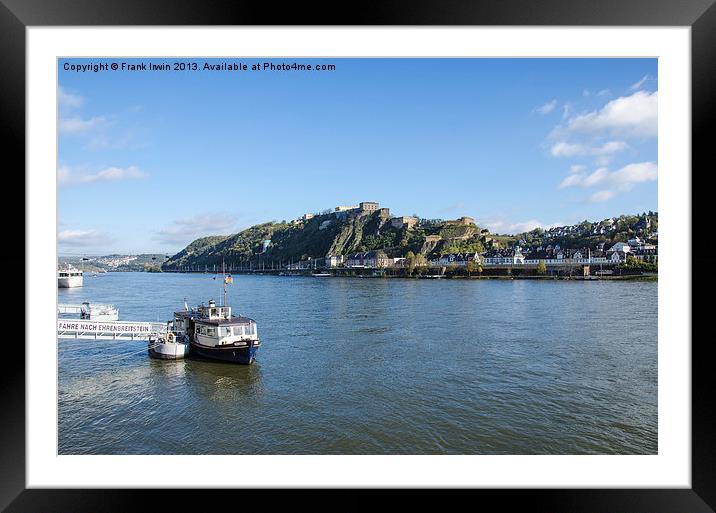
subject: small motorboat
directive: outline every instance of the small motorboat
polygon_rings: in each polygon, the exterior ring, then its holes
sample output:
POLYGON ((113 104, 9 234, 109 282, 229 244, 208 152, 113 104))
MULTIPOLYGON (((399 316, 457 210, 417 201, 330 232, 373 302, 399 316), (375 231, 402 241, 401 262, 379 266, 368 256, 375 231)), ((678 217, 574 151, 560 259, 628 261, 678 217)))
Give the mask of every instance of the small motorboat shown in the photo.
POLYGON ((189 353, 190 346, 188 336, 182 331, 175 329, 171 320, 167 325, 167 331, 149 337, 148 350, 151 357, 162 359, 184 359, 189 353))

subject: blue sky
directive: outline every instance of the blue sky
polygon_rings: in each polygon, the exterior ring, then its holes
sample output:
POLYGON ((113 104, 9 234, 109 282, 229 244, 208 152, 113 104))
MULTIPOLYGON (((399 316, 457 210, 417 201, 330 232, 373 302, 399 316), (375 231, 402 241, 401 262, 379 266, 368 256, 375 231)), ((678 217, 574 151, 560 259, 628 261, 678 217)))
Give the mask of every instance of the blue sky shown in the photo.
MULTIPOLYGON (((232 233, 256 223, 294 219, 305 213, 366 201, 377 201, 397 215, 417 214, 430 218, 475 217, 478 224, 500 233, 600 219, 624 213, 657 210, 657 59, 546 59, 272 59, 274 63, 336 64, 336 71, 120 71, 80 72, 65 70, 65 64, 114 63, 122 60, 73 59, 59 61, 58 235, 60 254, 94 254, 178 251, 197 236, 232 233)), ((193 60, 201 68, 205 62, 264 63, 267 59, 193 60)), ((134 59, 131 63, 168 62, 172 59, 134 59)))

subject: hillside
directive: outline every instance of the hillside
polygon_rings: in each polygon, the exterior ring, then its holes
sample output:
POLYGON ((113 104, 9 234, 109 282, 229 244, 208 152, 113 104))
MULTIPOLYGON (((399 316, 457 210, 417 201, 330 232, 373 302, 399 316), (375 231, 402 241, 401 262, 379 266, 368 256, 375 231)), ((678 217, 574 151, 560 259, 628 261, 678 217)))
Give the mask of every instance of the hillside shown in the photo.
POLYGON ((551 228, 547 230, 538 229, 515 235, 497 235, 479 227, 468 218, 451 221, 419 219, 414 226, 394 226, 386 211, 365 211, 357 209, 347 212, 326 212, 291 222, 270 222, 257 225, 230 236, 211 236, 195 240, 184 249, 164 262, 162 269, 171 270, 189 266, 220 266, 223 260, 227 265, 244 265, 271 262, 279 266, 312 258, 322 258, 327 255, 348 255, 355 252, 382 250, 390 257, 405 257, 409 251, 430 258, 450 253, 481 253, 493 248, 503 248, 519 244, 525 247, 533 247, 559 244, 563 247, 593 247, 600 242, 613 242, 624 241, 637 235, 655 242, 659 216, 655 213, 612 218, 597 222, 585 221, 576 225, 551 228))
POLYGON ((649 243, 658 244, 658 213, 649 212, 638 215, 623 215, 593 222, 585 220, 578 224, 551 228, 546 230, 537 229, 509 237, 512 242, 527 247, 533 247, 559 244, 563 248, 571 248, 594 247, 603 242, 609 245, 618 242, 624 242, 635 237, 639 237, 649 243))
POLYGON ((165 254, 149 254, 127 255, 114 254, 102 256, 61 256, 57 259, 60 265, 69 264, 86 272, 115 271, 144 271, 149 267, 154 267, 159 266, 166 257, 165 254))
POLYGON ((481 230, 473 224, 468 225, 460 224, 456 221, 426 221, 415 227, 394 227, 385 212, 356 210, 348 213, 329 212, 316 215, 309 219, 283 223, 270 222, 254 226, 228 237, 206 237, 193 242, 183 250, 165 261, 163 269, 170 270, 188 266, 207 266, 220 265, 223 259, 228 265, 260 261, 282 264, 329 255, 348 255, 355 252, 383 249, 390 257, 403 257, 410 251, 427 255, 451 251, 483 250, 486 244, 487 230, 481 230), (263 241, 271 241, 264 250, 263 241))

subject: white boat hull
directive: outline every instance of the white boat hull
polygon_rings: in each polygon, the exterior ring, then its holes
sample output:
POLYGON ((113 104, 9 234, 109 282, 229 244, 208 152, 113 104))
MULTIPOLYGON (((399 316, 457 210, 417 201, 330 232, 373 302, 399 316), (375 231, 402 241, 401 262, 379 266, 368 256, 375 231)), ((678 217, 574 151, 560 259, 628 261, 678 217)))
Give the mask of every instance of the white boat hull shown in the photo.
POLYGON ((68 277, 58 277, 58 288, 66 288, 83 287, 83 276, 70 276, 68 277))
POLYGON ((189 354, 189 343, 175 343, 157 342, 159 343, 150 344, 149 351, 150 355, 156 358, 165 359, 183 359, 189 354))

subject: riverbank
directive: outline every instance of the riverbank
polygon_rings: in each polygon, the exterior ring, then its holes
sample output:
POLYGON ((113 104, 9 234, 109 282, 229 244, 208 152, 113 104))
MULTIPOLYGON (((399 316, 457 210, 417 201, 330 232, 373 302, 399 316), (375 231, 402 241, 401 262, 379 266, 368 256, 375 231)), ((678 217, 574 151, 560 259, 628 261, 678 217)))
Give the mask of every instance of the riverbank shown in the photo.
MULTIPOLYGON (((546 275, 535 275, 523 273, 524 269, 512 269, 490 270, 484 273, 470 274, 449 271, 442 274, 429 274, 429 271, 421 271, 409 273, 404 269, 363 269, 335 268, 333 269, 311 270, 259 270, 235 269, 230 271, 231 274, 288 276, 299 277, 318 277, 329 278, 340 277, 363 278, 424 279, 477 280, 544 280, 595 281, 608 280, 631 281, 658 281, 658 274, 654 273, 644 274, 583 275, 572 275, 558 272, 546 275)), ((162 271, 168 273, 191 274, 217 274, 212 271, 173 271, 162 271)))

